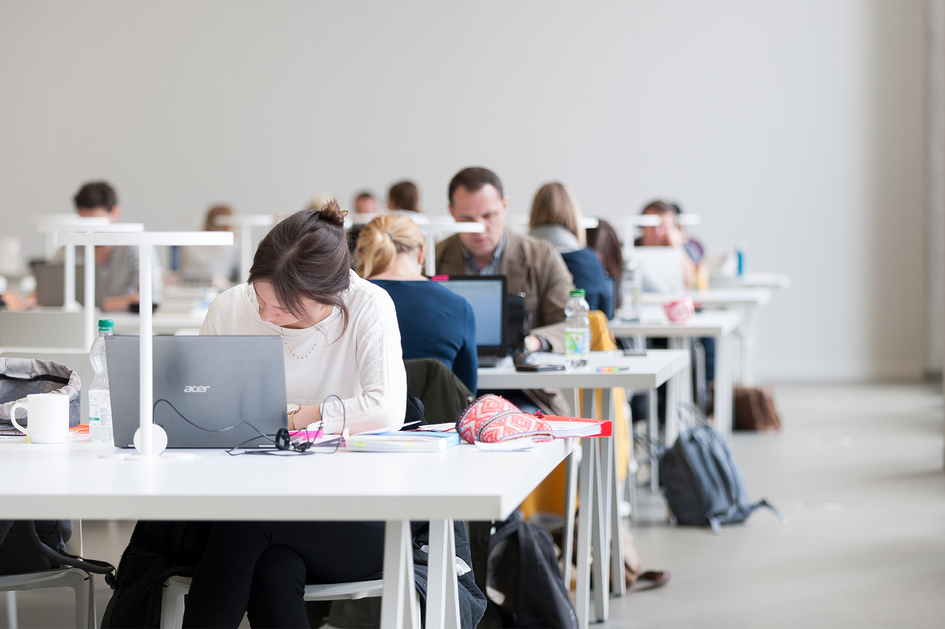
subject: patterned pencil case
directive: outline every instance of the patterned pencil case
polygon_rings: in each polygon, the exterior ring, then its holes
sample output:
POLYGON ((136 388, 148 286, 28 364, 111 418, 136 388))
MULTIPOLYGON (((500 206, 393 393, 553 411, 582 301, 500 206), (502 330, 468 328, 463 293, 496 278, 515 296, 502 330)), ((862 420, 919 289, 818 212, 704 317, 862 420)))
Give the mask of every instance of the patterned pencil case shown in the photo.
POLYGON ((522 438, 531 438, 535 441, 550 441, 553 437, 551 428, 540 416, 540 411, 534 415, 522 412, 518 407, 500 396, 490 394, 479 397, 472 405, 468 407, 457 421, 457 430, 465 441, 469 443, 481 442, 486 443, 495 443, 522 438))

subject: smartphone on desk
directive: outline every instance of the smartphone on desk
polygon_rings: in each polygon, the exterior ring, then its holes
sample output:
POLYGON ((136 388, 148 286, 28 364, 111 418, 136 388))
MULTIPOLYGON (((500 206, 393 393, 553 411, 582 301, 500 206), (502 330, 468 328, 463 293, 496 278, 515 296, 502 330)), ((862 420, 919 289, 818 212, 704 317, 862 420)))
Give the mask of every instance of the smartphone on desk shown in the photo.
POLYGON ((531 372, 554 371, 564 370, 565 366, 561 364, 521 364, 515 366, 516 371, 525 372, 531 372))

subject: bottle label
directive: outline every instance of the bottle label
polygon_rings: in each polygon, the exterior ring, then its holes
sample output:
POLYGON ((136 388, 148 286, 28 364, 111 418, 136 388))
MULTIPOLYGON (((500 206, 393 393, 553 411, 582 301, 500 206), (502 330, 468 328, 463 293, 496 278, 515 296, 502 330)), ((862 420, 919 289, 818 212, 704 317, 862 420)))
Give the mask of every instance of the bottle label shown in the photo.
POLYGON ((88 392, 89 406, 89 423, 91 427, 93 424, 105 427, 111 427, 111 419, 110 396, 108 390, 91 390, 88 392))
POLYGON ((577 328, 566 328, 565 333, 565 354, 580 355, 585 356, 589 354, 590 336, 589 330, 577 328))

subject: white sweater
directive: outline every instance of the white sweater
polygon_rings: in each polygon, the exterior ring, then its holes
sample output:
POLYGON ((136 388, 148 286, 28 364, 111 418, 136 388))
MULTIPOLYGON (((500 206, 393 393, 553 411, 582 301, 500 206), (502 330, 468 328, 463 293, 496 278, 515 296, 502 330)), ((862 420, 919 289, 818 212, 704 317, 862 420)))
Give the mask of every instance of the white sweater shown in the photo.
POLYGON ((406 376, 402 358, 401 340, 394 305, 386 291, 362 279, 351 271, 349 288, 342 297, 349 311, 349 323, 344 332, 342 312, 335 307, 328 317, 316 325, 306 329, 284 329, 261 319, 254 289, 251 285, 242 284, 225 291, 213 301, 200 333, 206 335, 283 335, 287 401, 305 406, 320 404, 326 432, 340 433, 342 428, 342 410, 346 414, 345 425, 352 434, 382 428, 397 429, 403 424, 406 405, 406 376), (339 396, 343 403, 334 398, 325 400, 331 394, 339 396))

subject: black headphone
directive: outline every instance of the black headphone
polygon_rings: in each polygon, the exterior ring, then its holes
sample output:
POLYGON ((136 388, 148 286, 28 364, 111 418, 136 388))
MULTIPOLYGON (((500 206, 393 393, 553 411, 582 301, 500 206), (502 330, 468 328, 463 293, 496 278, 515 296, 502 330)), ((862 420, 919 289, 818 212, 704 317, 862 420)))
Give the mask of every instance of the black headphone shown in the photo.
POLYGON ((313 445, 313 441, 307 441, 296 443, 291 441, 289 432, 287 428, 280 428, 276 433, 273 441, 277 449, 283 451, 290 451, 305 452, 313 445))

